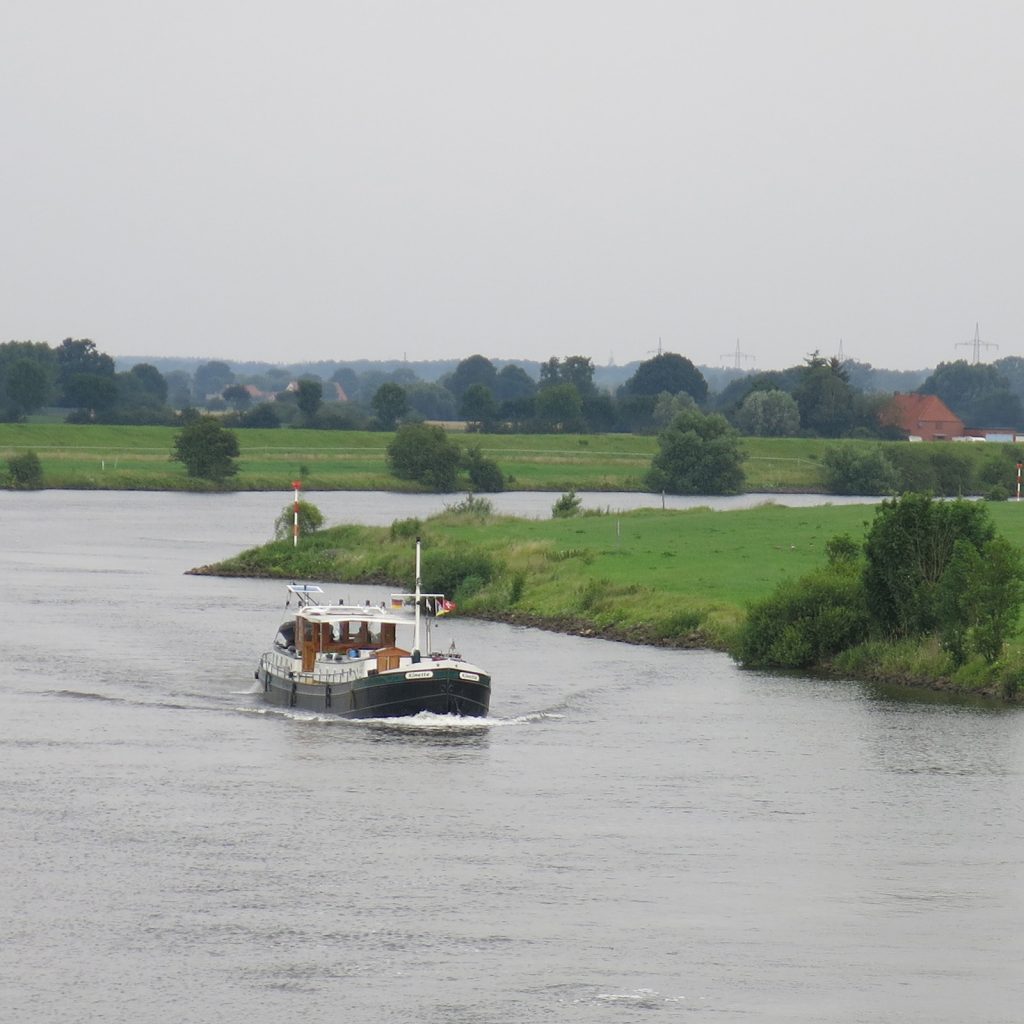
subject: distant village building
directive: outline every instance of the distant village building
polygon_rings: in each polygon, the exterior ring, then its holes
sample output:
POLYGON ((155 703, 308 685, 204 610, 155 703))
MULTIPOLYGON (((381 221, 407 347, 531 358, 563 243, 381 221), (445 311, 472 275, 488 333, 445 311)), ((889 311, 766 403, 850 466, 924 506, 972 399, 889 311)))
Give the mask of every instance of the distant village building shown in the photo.
POLYGON ((1006 427, 990 427, 986 428, 966 428, 963 440, 1008 443, 1019 442, 1023 437, 1012 428, 1006 427))
POLYGON ((965 424, 938 396, 914 393, 896 393, 893 398, 879 413, 881 425, 895 427, 907 434, 909 439, 926 441, 937 440, 951 440, 965 435, 965 424))
MULTIPOLYGON (((327 401, 347 402, 348 398, 347 394, 339 383, 332 381, 322 382, 323 399, 327 401)), ((298 391, 299 384, 299 380, 293 380, 286 386, 285 391, 293 393, 298 391)))

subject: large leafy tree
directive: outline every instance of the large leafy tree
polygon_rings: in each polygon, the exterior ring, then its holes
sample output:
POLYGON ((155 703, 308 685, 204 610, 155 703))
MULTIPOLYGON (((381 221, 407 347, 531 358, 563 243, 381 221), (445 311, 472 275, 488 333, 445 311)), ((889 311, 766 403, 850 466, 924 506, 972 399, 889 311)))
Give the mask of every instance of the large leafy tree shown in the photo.
POLYGON ((48 367, 38 360, 22 356, 6 367, 3 379, 3 403, 9 416, 14 419, 20 419, 46 405, 52 394, 52 379, 48 367))
POLYGON ((190 406, 192 401, 192 376, 184 370, 173 370, 164 375, 168 388, 167 401, 169 405, 175 409, 180 409, 190 406))
POLYGON ((520 366, 513 364, 507 364, 497 373, 493 390, 496 399, 500 402, 532 397, 536 393, 537 384, 520 366))
POLYGON ((457 400, 472 386, 476 384, 484 385, 493 391, 496 383, 497 372, 492 362, 482 355, 476 354, 461 361, 452 373, 444 382, 457 400))
POLYGON ((50 403, 54 395, 54 385, 57 375, 57 365, 54 351, 46 343, 22 342, 9 342, 0 345, 0 419, 19 419, 50 403))
POLYGON ((840 437, 849 431, 856 423, 858 409, 855 397, 856 393, 849 384, 841 363, 836 359, 824 359, 815 352, 808 359, 793 394, 798 405, 802 427, 822 437, 840 437))
POLYGON ((88 418, 104 418, 116 404, 118 399, 118 386, 114 375, 107 376, 89 373, 78 373, 66 380, 63 386, 63 404, 78 410, 88 418))
POLYGON ((870 609, 875 622, 886 633, 898 636, 913 636, 933 631, 939 622, 937 588, 951 560, 957 541, 963 540, 979 551, 995 534, 984 504, 962 500, 939 501, 921 493, 910 493, 879 504, 866 539, 864 581, 870 609))
POLYGON ((1000 388, 978 395, 970 409, 968 425, 979 427, 1002 427, 1017 430, 1024 426, 1024 407, 1019 396, 1007 388, 1000 388))
POLYGON ((720 414, 705 415, 694 409, 679 414, 669 427, 658 438, 659 449, 645 478, 645 484, 650 490, 678 494, 731 494, 740 492, 743 483, 742 452, 738 434, 720 414))
POLYGON ((168 394, 168 382, 156 367, 147 363, 139 363, 132 366, 129 372, 137 381, 141 388, 152 400, 156 405, 162 405, 166 403, 168 394))
POLYGON ((777 390, 790 394, 796 387, 802 367, 795 367, 784 371, 771 371, 755 374, 746 374, 730 381, 719 394, 713 397, 712 404, 715 410, 730 416, 738 409, 749 394, 755 391, 777 390))
MULTIPOLYGON (((58 386, 62 394, 74 378, 84 375, 106 378, 113 378, 115 374, 114 360, 109 356, 99 351, 94 342, 88 339, 77 339, 65 338, 56 350, 56 355, 58 370, 58 386)), ((75 401, 66 402, 61 400, 60 405, 77 406, 75 401)))
POLYGON ((232 384, 225 388, 222 394, 222 398, 236 411, 241 412, 247 411, 252 406, 252 397, 246 386, 239 384, 232 384))
POLYGON ((1001 656, 1006 640, 1015 632, 1024 598, 1024 567, 1020 551, 1005 538, 997 536, 986 542, 980 551, 966 539, 957 540, 936 596, 941 640, 956 664, 963 664, 972 649, 991 664, 1001 656))
POLYGON ((605 433, 615 430, 618 420, 618 411, 615 401, 608 392, 597 392, 589 397, 583 399, 582 415, 587 430, 597 433, 605 433))
POLYGON ((1018 356, 1007 356, 996 360, 991 364, 1006 381, 1009 390, 1024 402, 1024 357, 1018 356))
POLYGON ((971 604, 971 643, 975 650, 990 664, 1000 658, 1005 642, 1015 633, 1024 599, 1024 569, 1020 550, 1003 537, 995 537, 986 543, 982 551, 980 571, 971 578, 968 588, 968 594, 971 604))
POLYGON ((113 406, 117 398, 117 389, 114 383, 115 365, 111 357, 99 351, 92 340, 66 338, 56 350, 58 376, 58 406, 81 410, 89 416, 101 414, 113 406))
POLYGON ((783 391, 777 390, 753 390, 746 397, 735 415, 735 423, 745 433, 753 436, 774 437, 794 436, 798 434, 800 425, 800 413, 796 401, 783 391))
POLYGON ((435 492, 448 493, 454 491, 461 457, 461 450, 440 427, 424 424, 406 424, 399 428, 394 438, 387 448, 387 462, 392 473, 398 478, 412 480, 423 484, 435 492))
POLYGON ((371 402, 376 418, 378 426, 383 430, 393 430, 399 421, 408 414, 409 405, 405 390, 400 384, 389 381, 380 385, 373 396, 371 402))
POLYGON ((541 365, 539 386, 540 390, 565 384, 569 384, 575 387, 581 399, 586 400, 596 394, 596 388, 593 382, 594 368, 591 358, 577 355, 563 358, 553 357, 541 365))
POLYGON ((189 477, 206 479, 220 484, 237 473, 236 459, 240 450, 236 435, 231 430, 224 428, 214 416, 199 416, 181 430, 174 441, 171 459, 184 463, 189 477))
MULTIPOLYGON (((952 362, 940 363, 919 388, 919 393, 937 395, 969 426, 1004 426, 1014 428, 1024 425, 1020 398, 1012 390, 1008 379, 996 364, 970 364, 963 359, 952 362)), ((1008 369, 1015 369, 1014 364, 1007 364, 1008 369)))
POLYGON ((308 423, 313 420, 323 401, 323 386, 321 381, 308 378, 304 378, 298 381, 296 388, 296 404, 308 423))
POLYGON ((196 401, 202 406, 209 396, 219 396, 223 393, 224 389, 235 381, 235 374, 226 362, 215 360, 200 365, 195 369, 193 386, 196 401))
POLYGON ((437 382, 425 382, 421 381, 404 387, 409 407, 425 419, 441 421, 456 420, 457 410, 455 400, 451 392, 437 382))
POLYGON ((583 415, 583 402, 575 386, 569 382, 540 388, 534 402, 534 411, 537 425, 542 431, 572 433, 581 431, 584 426, 583 415))
POLYGON ((462 418, 484 430, 489 430, 493 425, 497 415, 498 406, 490 389, 483 384, 474 384, 464 392, 459 404, 459 412, 462 418))
POLYGON ((634 374, 619 389, 620 395, 643 395, 654 396, 666 391, 673 394, 686 391, 700 406, 706 401, 708 392, 707 381, 691 360, 675 353, 662 353, 640 364, 634 374))

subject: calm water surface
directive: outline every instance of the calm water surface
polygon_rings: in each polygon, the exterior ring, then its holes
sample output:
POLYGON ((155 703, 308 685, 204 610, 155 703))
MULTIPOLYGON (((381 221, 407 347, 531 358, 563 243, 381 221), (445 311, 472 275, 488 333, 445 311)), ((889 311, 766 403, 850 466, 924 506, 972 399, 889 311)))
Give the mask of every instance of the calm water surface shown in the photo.
MULTIPOLYGON (((1024 717, 1014 711, 898 700, 856 684, 742 674, 722 655, 646 649, 455 619, 442 623, 440 636, 494 671, 493 718, 482 724, 424 720, 358 724, 266 710, 252 692, 254 662, 280 622, 281 584, 184 576, 182 571, 263 541, 283 503, 281 495, 207 496, 44 492, 0 495, 3 643, 0 832, 3 861, 0 1020, 23 1022, 465 1022, 624 1022, 689 1019, 730 1022, 1017 1022, 1024 1018, 1022 855, 1024 851, 1024 717)), ((315 497, 328 518, 378 522, 435 511, 439 498, 334 493, 315 497)), ((553 496, 508 495, 514 511, 545 516, 553 496)), ((382 592, 352 587, 339 597, 377 596, 382 592)), ((602 494, 592 504, 628 507, 602 494)))

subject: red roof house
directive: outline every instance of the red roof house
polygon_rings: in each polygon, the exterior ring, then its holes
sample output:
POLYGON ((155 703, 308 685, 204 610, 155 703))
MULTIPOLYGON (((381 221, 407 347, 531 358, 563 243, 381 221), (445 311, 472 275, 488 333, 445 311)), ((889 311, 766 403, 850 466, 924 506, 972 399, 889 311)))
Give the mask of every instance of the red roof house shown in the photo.
POLYGON ((938 396, 913 393, 896 393, 891 401, 880 411, 879 418, 882 426, 894 426, 913 437, 925 440, 947 440, 964 435, 965 425, 938 396))

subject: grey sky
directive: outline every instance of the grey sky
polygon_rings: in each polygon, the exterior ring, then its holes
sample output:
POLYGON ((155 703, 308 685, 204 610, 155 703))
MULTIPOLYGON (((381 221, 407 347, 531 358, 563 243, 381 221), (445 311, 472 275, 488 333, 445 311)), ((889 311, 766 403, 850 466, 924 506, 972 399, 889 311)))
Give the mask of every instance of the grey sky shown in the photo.
POLYGON ((739 345, 764 369, 796 364, 815 348, 891 368, 917 368, 964 356, 978 320, 989 358, 1022 353, 1024 290, 1021 286, 1024 3, 904 2, 509 0, 202 0, 5 0, 0 7, 0 238, 0 338, 54 342, 88 336, 108 353, 289 361, 301 359, 590 356, 599 364, 645 358, 659 346, 716 366, 739 345))

